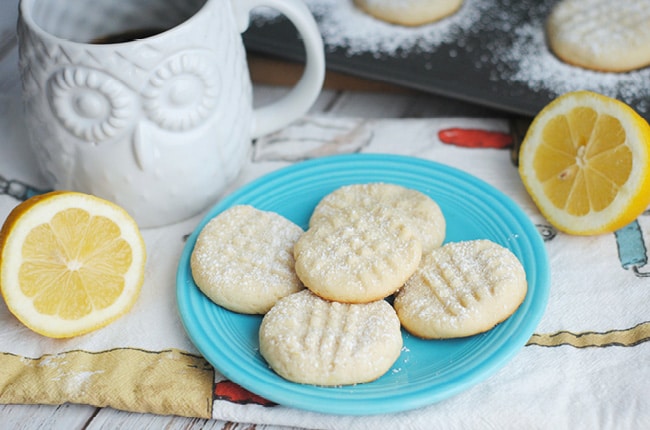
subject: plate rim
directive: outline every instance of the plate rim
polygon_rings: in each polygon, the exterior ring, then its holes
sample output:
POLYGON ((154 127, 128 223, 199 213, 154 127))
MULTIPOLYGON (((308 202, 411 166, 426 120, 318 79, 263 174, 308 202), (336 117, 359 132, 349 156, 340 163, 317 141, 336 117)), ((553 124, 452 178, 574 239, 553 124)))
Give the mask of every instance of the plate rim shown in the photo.
POLYGON ((482 180, 457 168, 426 159, 403 155, 357 153, 326 156, 295 163, 260 176, 226 196, 209 209, 188 237, 179 260, 176 281, 177 307, 182 324, 192 343, 212 366, 226 377, 244 388, 281 405, 309 411, 331 414, 362 415, 372 415, 410 410, 432 404, 461 392, 489 377, 511 360, 525 345, 539 323, 547 305, 550 287, 550 271, 548 257, 544 243, 531 221, 515 201, 501 191, 482 180), (527 238, 535 259, 542 258, 534 266, 535 291, 534 295, 535 303, 525 300, 527 313, 518 318, 518 330, 505 339, 501 339, 499 345, 506 343, 511 347, 491 353, 487 362, 483 362, 478 370, 466 375, 459 381, 447 381, 445 389, 431 390, 424 386, 417 392, 392 400, 388 406, 381 396, 361 399, 333 399, 330 395, 325 402, 312 402, 319 399, 324 401, 323 396, 305 395, 304 390, 331 393, 333 388, 298 384, 282 380, 282 390, 289 386, 297 390, 293 396, 283 397, 276 392, 273 387, 260 387, 248 378, 241 378, 242 368, 234 369, 221 363, 215 363, 203 340, 195 338, 194 330, 185 309, 189 300, 184 294, 185 288, 197 288, 193 282, 189 268, 189 259, 198 235, 205 224, 219 213, 231 206, 247 194, 264 186, 269 188, 276 180, 315 169, 326 168, 334 163, 339 167, 346 163, 351 164, 393 163, 401 166, 418 165, 423 168, 460 178, 494 197, 520 222, 529 230, 534 230, 536 234, 527 238), (303 397, 296 401, 295 394, 303 397))

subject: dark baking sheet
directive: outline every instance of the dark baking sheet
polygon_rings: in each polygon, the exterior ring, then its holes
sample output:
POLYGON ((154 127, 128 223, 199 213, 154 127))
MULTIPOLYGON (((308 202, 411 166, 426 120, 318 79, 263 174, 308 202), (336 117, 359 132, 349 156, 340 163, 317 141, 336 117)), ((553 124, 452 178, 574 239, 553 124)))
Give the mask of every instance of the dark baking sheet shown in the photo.
MULTIPOLYGON (((325 38, 327 68, 463 100, 521 115, 533 116, 552 99, 564 92, 581 89, 593 90, 622 100, 634 107, 645 119, 650 119, 650 73, 649 69, 617 74, 589 71, 565 64, 552 55, 547 47, 544 32, 544 22, 555 1, 495 0, 465 0, 461 10, 447 22, 440 22, 416 29, 408 29, 373 20, 351 6, 351 0, 305 0, 315 16, 325 38), (422 32, 424 43, 410 42, 398 49, 364 49, 362 44, 345 40, 346 25, 352 25, 362 19, 365 25, 376 25, 376 37, 390 37, 391 31, 402 36, 405 31, 422 32), (339 20, 337 37, 332 38, 332 15, 355 14, 355 19, 339 20), (427 42, 427 28, 434 32, 440 29, 434 26, 445 26, 444 36, 439 41, 427 42), (342 12, 334 7, 347 8, 348 12, 342 12)), ((254 18, 243 39, 249 50, 291 60, 304 61, 304 50, 293 26, 284 18, 263 13, 254 18)))

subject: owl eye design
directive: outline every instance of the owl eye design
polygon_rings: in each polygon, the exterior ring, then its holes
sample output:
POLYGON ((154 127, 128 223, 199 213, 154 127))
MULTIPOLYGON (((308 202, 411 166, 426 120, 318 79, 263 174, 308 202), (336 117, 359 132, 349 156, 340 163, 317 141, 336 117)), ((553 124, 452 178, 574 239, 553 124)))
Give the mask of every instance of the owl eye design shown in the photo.
POLYGON ((168 60, 155 70, 142 94, 144 99, 143 106, 145 111, 150 119, 162 128, 172 131, 182 131, 191 129, 197 126, 207 118, 215 108, 219 89, 218 72, 214 66, 214 60, 210 60, 207 56, 196 53, 184 53, 168 60))
POLYGON ((136 110, 136 104, 131 90, 121 82, 109 75, 98 70, 76 66, 68 66, 53 74, 48 81, 48 86, 52 110, 65 129, 75 136, 88 142, 100 142, 113 137, 127 127, 136 110))

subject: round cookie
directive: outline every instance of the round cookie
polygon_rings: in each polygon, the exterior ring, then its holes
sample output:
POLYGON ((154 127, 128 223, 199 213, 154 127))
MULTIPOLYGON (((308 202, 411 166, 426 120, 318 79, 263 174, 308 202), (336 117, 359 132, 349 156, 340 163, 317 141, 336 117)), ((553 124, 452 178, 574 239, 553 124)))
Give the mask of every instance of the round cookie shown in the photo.
POLYGON ((357 208, 371 211, 380 206, 385 206, 396 209, 410 225, 422 242, 422 252, 427 253, 433 249, 439 247, 444 241, 446 230, 446 223, 442 211, 435 201, 428 196, 418 191, 394 184, 382 183, 370 183, 366 184, 356 184, 341 187, 324 197, 315 208, 310 220, 310 226, 317 224, 324 218, 332 216, 336 212, 352 206, 357 208))
POLYGON ((379 19, 390 23, 407 26, 418 26, 437 21, 450 15, 456 12, 462 4, 462 0, 353 0, 357 7, 372 16, 379 19))
POLYGON ((562 0, 555 6, 547 19, 546 28, 550 48, 561 60, 569 64, 589 69, 610 72, 623 72, 633 70, 650 65, 650 0, 629 0, 618 2, 607 0, 562 0))
POLYGON ((350 303, 364 303, 378 300, 390 295, 400 288, 417 268, 421 258, 421 242, 409 225, 398 212, 391 208, 379 206, 372 211, 349 206, 336 211, 313 226, 299 238, 294 247, 295 269, 298 276, 307 288, 324 299, 350 303))
POLYGON ((397 294, 393 304, 403 327, 411 333, 421 338, 434 339, 464 337, 487 331, 510 316, 520 305, 524 299, 527 291, 526 275, 520 262, 511 251, 489 240, 476 240, 470 241, 448 243, 423 257, 421 266, 397 294))
POLYGON ((199 289, 214 302, 225 308, 236 312, 248 314, 264 314, 281 298, 304 288, 297 276, 294 269, 293 246, 303 232, 300 227, 276 213, 263 211, 247 205, 238 205, 227 209, 208 222, 200 232, 190 259, 192 275, 199 289))
POLYGON ((326 386, 356 384, 375 380, 387 372, 400 355, 402 344, 400 324, 393 308, 384 300, 363 304, 349 304, 327 301, 306 290, 281 299, 263 318, 259 332, 260 352, 272 369, 282 377, 293 382, 326 386))

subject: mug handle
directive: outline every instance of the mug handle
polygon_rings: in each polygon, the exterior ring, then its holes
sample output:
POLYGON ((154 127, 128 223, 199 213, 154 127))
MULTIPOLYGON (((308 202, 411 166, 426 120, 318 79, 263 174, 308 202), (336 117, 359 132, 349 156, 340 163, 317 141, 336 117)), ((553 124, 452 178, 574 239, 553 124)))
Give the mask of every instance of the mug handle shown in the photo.
POLYGON ((260 6, 267 6, 275 9, 284 14, 295 26, 303 39, 306 55, 306 62, 304 71, 298 83, 283 98, 270 104, 254 110, 254 126, 252 137, 256 138, 279 129, 305 114, 313 104, 321 91, 325 74, 325 58, 323 42, 316 22, 312 14, 302 0, 232 0, 231 3, 238 28, 241 34, 248 28, 251 9, 260 6))

